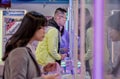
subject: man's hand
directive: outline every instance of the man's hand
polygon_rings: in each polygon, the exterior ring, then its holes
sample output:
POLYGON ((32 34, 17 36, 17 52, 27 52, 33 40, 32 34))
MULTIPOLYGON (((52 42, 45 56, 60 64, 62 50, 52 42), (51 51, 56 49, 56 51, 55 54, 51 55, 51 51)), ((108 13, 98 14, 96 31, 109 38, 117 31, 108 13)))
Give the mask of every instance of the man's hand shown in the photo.
POLYGON ((61 59, 63 60, 67 55, 68 54, 61 54, 61 59))
POLYGON ((49 72, 56 71, 57 67, 57 63, 48 63, 47 65, 43 67, 43 71, 45 72, 49 72))

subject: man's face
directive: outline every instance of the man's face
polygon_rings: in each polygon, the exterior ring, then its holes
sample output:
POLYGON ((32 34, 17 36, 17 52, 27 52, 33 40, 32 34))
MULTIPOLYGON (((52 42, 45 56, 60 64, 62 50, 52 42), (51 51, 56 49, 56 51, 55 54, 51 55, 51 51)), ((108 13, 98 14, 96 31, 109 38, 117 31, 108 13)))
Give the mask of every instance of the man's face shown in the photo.
POLYGON ((119 32, 116 30, 111 28, 110 27, 108 31, 110 36, 110 37, 112 40, 113 41, 119 41, 120 39, 120 32, 119 32))
POLYGON ((59 19, 59 24, 60 26, 64 26, 66 22, 66 13, 62 14, 60 14, 58 15, 59 19))

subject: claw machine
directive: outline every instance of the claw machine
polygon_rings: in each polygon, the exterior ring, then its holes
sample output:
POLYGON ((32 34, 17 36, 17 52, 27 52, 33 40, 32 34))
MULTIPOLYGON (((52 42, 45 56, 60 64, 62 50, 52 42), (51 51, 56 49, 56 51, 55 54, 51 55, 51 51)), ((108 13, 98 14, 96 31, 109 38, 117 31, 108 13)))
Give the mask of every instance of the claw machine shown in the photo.
POLYGON ((13 9, 2 9, 4 10, 0 10, 0 20, 1 18, 0 23, 0 44, 1 42, 0 49, 0 64, 4 64, 3 63, 1 59, 4 53, 5 47, 5 45, 8 40, 16 31, 19 27, 21 23, 23 17, 26 12, 26 10, 22 10, 16 9, 17 10, 13 9))

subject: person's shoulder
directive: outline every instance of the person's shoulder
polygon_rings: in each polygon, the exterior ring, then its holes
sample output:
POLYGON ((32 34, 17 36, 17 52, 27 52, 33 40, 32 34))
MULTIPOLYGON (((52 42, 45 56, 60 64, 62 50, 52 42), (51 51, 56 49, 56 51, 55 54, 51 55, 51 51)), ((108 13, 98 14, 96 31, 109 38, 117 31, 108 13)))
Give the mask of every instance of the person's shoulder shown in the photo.
POLYGON ((24 47, 18 47, 14 49, 12 50, 14 51, 25 51, 27 49, 24 47))
POLYGON ((90 30, 92 31, 93 29, 93 27, 90 27, 90 28, 87 29, 90 30))
POLYGON ((48 26, 46 30, 46 32, 51 31, 57 32, 59 31, 55 28, 56 27, 48 26))
POLYGON ((93 32, 93 27, 91 27, 87 29, 88 34, 89 32, 93 32))
POLYGON ((23 62, 27 62, 29 59, 29 55, 26 49, 24 48, 26 47, 19 47, 14 49, 10 52, 10 53, 8 57, 9 62, 14 62, 12 63, 17 62, 21 62, 19 63, 23 62))
POLYGON ((26 53, 27 51, 25 47, 19 47, 14 49, 13 49, 10 54, 11 57, 11 55, 14 56, 12 55, 19 56, 24 55, 25 56, 28 54, 26 53))

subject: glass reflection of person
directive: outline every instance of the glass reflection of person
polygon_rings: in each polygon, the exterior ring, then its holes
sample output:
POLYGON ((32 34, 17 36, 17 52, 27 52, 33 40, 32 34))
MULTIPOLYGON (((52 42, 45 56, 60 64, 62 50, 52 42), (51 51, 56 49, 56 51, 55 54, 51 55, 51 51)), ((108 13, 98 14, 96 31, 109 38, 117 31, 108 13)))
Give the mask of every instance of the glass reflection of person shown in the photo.
MULTIPOLYGON (((108 27, 108 32, 112 41, 117 42, 115 41, 120 41, 120 12, 119 12, 117 13, 116 13, 112 15, 108 18, 108 23, 107 21, 108 27)), ((118 55, 116 55, 118 56, 114 55, 115 60, 118 60, 113 62, 115 63, 112 63, 111 68, 108 69, 108 74, 109 72, 112 76, 112 79, 120 79, 120 55, 118 50, 118 55)))
MULTIPOLYGON (((91 77, 91 69, 90 71, 91 66, 92 52, 91 53, 92 49, 91 46, 92 48, 92 33, 91 29, 92 25, 92 19, 91 14, 88 8, 85 8, 85 37, 86 37, 85 41, 86 39, 85 44, 85 61, 86 71, 88 71, 91 77)), ((79 42, 78 40, 79 43, 78 48, 80 48, 80 23, 79 21, 78 35, 79 39, 78 38, 79 42)), ((78 59, 80 60, 80 55, 78 55, 78 59)), ((80 54, 80 50, 78 50, 78 54, 80 54)), ((79 14, 81 13, 79 8, 79 12, 78 10, 79 14)), ((79 17, 80 17, 80 16, 79 15, 79 17)), ((80 20, 80 19, 79 18, 79 20, 80 20)))

